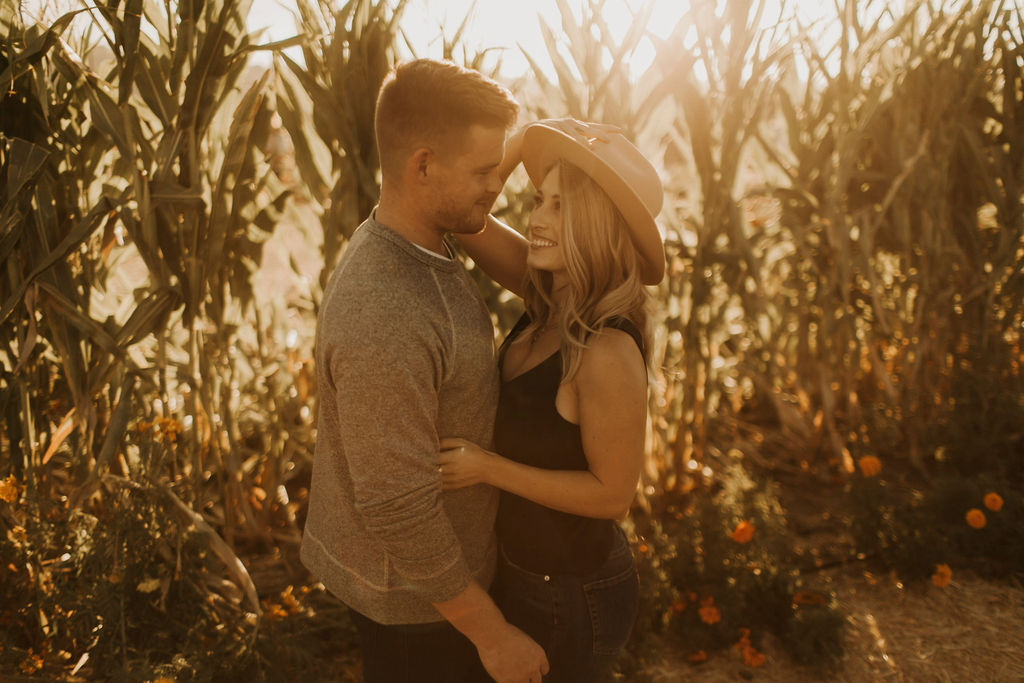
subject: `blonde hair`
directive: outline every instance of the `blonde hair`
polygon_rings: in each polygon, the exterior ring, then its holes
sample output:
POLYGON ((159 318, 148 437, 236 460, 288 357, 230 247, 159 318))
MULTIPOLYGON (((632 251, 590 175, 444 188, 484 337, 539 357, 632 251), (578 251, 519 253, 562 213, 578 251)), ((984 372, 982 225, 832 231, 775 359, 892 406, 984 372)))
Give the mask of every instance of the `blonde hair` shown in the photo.
MULTIPOLYGON (((561 159, 556 165, 559 170, 562 226, 560 243, 564 256, 569 289, 559 312, 563 381, 572 379, 578 370, 589 337, 605 328, 615 318, 630 320, 642 334, 645 350, 648 346, 647 311, 650 294, 640 278, 641 258, 631 240, 629 227, 612 201, 599 185, 578 167, 561 159)), ((538 331, 552 312, 552 275, 529 267, 524 292, 524 304, 532 322, 524 331, 524 336, 538 331)))

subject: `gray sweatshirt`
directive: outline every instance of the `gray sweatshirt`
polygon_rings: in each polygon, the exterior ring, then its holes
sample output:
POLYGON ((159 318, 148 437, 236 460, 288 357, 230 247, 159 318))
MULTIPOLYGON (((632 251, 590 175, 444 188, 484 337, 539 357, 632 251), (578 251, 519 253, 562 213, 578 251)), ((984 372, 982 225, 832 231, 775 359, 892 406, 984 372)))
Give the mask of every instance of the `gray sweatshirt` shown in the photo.
POLYGON ((460 263, 423 251, 371 217, 357 229, 325 290, 317 328, 316 361, 320 405, 309 507, 301 549, 302 562, 343 602, 381 624, 424 623, 443 619, 430 603, 448 600, 464 590, 473 577, 486 588, 494 575, 496 543, 493 528, 498 492, 484 484, 442 493, 437 466, 440 436, 459 436, 490 448, 499 385, 491 320, 477 288, 460 263))

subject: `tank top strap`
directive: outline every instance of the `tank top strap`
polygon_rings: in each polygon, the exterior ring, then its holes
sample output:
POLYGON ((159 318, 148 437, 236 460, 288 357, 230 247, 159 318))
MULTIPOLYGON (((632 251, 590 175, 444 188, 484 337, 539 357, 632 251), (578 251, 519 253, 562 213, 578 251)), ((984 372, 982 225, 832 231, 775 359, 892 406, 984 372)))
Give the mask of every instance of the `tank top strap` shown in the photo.
POLYGON ((646 352, 642 335, 639 329, 628 319, 620 317, 616 317, 609 320, 605 326, 623 331, 630 335, 637 345, 642 355, 646 358, 646 352))

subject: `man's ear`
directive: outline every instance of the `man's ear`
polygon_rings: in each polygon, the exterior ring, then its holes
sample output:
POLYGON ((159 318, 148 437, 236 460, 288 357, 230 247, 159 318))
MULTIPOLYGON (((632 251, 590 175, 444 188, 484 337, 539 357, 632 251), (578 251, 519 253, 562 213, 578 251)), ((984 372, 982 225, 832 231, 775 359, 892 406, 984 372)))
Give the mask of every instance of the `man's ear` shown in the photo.
POLYGON ((435 161, 434 151, 426 147, 420 147, 414 151, 409 160, 409 168, 417 180, 421 181, 426 179, 430 165, 435 161))

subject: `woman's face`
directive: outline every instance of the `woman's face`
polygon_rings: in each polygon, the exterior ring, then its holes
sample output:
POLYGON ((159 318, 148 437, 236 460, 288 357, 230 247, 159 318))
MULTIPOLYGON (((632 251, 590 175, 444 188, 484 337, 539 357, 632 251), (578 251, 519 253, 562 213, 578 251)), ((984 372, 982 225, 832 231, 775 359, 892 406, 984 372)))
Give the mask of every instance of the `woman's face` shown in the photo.
POLYGON ((536 194, 534 207, 531 212, 529 227, 530 245, 526 264, 531 268, 551 272, 555 277, 556 283, 565 277, 566 261, 561 241, 563 222, 561 209, 560 174, 556 164, 545 177, 536 194))

